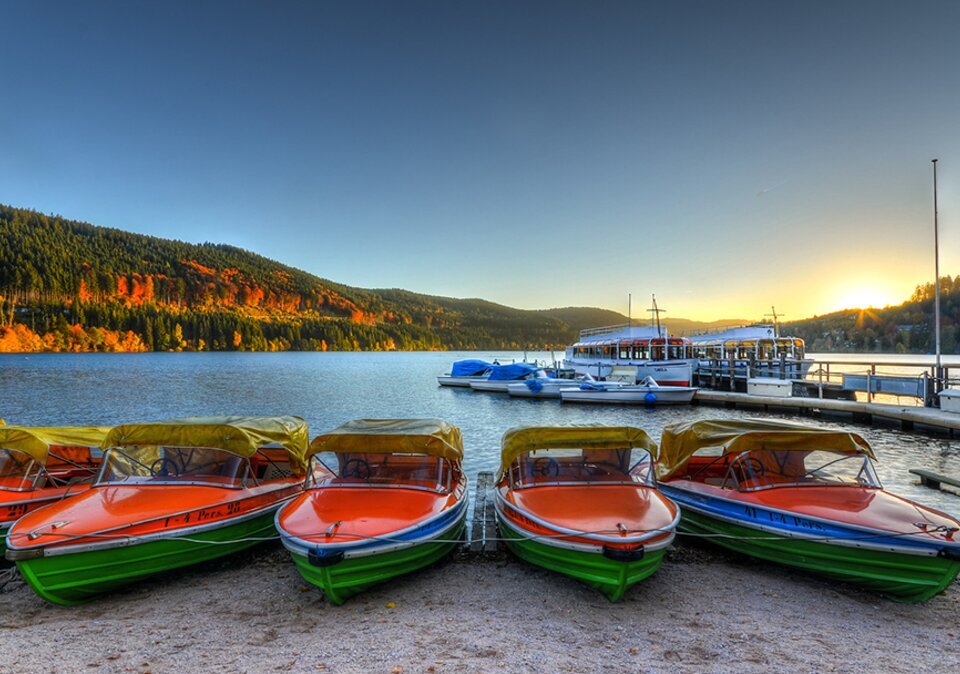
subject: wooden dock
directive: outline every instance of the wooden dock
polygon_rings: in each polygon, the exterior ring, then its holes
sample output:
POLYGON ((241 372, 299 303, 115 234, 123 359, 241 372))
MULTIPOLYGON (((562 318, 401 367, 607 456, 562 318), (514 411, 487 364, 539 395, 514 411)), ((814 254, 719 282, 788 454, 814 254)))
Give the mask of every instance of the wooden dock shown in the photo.
POLYGON ((497 553, 497 528, 493 490, 495 485, 493 472, 481 472, 477 474, 473 517, 471 522, 467 552, 476 555, 491 555, 497 553))
POLYGON ((940 490, 943 483, 954 487, 960 488, 960 479, 956 479, 935 473, 931 471, 923 469, 910 469, 909 472, 920 477, 921 485, 934 489, 940 490))
POLYGON ((804 414, 814 414, 822 412, 837 412, 850 414, 855 421, 870 423, 876 418, 899 422, 903 430, 911 430, 917 425, 946 431, 953 437, 960 429, 960 415, 933 408, 821 398, 805 397, 781 397, 759 396, 744 393, 699 389, 694 399, 694 404, 722 405, 730 408, 743 407, 761 408, 765 410, 774 409, 792 409, 804 414))

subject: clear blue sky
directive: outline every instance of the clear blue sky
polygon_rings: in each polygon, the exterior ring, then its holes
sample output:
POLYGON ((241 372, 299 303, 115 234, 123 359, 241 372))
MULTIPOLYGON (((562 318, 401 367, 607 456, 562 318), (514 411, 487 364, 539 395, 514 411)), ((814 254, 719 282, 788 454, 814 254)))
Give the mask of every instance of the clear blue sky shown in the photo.
POLYGON ((791 2, 154 2, 1 0, 0 202, 160 237, 235 244, 335 281, 362 287, 400 287, 431 294, 484 298, 522 308, 585 305, 625 310, 629 292, 638 317, 653 292, 672 317, 757 319, 774 304, 791 319, 866 302, 900 302, 933 274, 931 158, 940 158, 941 273, 960 273, 960 2, 803 1, 791 2))

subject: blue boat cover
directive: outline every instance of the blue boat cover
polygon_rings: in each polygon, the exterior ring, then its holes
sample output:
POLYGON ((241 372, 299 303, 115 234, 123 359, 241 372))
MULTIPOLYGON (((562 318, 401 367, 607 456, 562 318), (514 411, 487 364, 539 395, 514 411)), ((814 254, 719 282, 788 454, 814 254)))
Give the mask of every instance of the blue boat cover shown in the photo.
POLYGON ((493 366, 489 378, 490 381, 516 380, 531 374, 539 369, 534 365, 526 363, 515 363, 513 364, 493 366))
POLYGON ((525 383, 528 389, 533 393, 538 393, 542 390, 543 386, 541 380, 536 378, 526 379, 525 383))
POLYGON ((483 360, 473 359, 454 361, 451 370, 451 376, 474 376, 482 374, 495 366, 483 360))
POLYGON ((584 382, 580 384, 579 389, 585 391, 597 391, 604 390, 605 386, 595 384, 588 382, 584 382))

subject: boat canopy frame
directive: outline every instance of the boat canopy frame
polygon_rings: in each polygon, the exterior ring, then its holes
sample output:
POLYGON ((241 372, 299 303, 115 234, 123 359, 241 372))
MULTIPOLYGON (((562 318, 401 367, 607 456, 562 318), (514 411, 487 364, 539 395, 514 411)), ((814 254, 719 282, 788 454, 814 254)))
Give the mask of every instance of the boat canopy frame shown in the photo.
POLYGON ((756 419, 735 420, 726 419, 722 420, 701 420, 668 425, 662 433, 657 471, 659 480, 665 480, 682 470, 692 456, 704 450, 718 451, 721 456, 746 452, 754 450, 805 451, 821 450, 847 454, 863 454, 873 460, 877 460, 873 450, 864 438, 858 434, 788 423, 756 419))
POLYGON ((95 455, 100 449, 101 443, 109 431, 109 427, 86 426, 82 427, 25 427, 0 424, 0 451, 5 451, 11 459, 16 459, 17 455, 22 455, 29 460, 22 472, 21 487, 12 487, 0 486, 2 491, 26 492, 35 491, 44 478, 59 486, 70 484, 69 480, 63 481, 47 469, 48 458, 52 457, 59 462, 87 473, 92 480, 99 470, 97 466, 79 464, 69 457, 68 453, 54 448, 82 448, 88 451, 90 460, 101 458, 95 455))
MULTIPOLYGON (((780 488, 807 487, 834 487, 855 486, 860 488, 883 489, 882 485, 871 459, 865 454, 844 453, 829 450, 811 449, 807 454, 822 453, 836 455, 833 459, 814 469, 804 470, 803 477, 811 476, 829 466, 842 461, 859 459, 861 463, 853 484, 823 479, 798 479, 793 481, 769 482, 765 475, 766 469, 756 450, 746 450, 737 454, 720 454, 701 466, 692 474, 684 479, 696 482, 698 477, 719 462, 726 462, 726 470, 722 479, 717 486, 722 489, 733 489, 740 492, 754 492, 780 488)), ((772 455, 780 465, 782 474, 784 467, 777 456, 778 450, 765 450, 764 454, 772 455)), ((800 473, 792 477, 801 478, 800 473)))
POLYGON ((217 449, 226 451, 248 459, 258 453, 263 449, 279 448, 286 451, 292 474, 301 476, 306 474, 309 433, 305 420, 294 416, 275 417, 199 417, 123 425, 112 428, 101 444, 103 449, 143 446, 217 449))
POLYGON ((521 455, 540 450, 554 449, 597 450, 608 450, 640 448, 647 451, 655 461, 658 454, 657 445, 643 429, 629 426, 612 426, 590 425, 589 426, 543 427, 532 426, 511 428, 504 433, 501 442, 501 465, 499 471, 501 476, 509 472, 511 466, 521 455))
POLYGON ((139 486, 160 486, 165 485, 188 486, 201 486, 231 489, 242 489, 262 484, 265 480, 258 479, 250 460, 255 457, 274 466, 279 474, 286 472, 263 450, 281 448, 268 446, 260 448, 252 457, 247 457, 226 449, 214 447, 162 445, 131 445, 120 447, 113 447, 106 451, 103 461, 94 484, 98 486, 132 484, 139 486), (223 453, 240 460, 229 474, 221 474, 216 476, 224 479, 211 479, 214 475, 197 474, 198 479, 180 479, 181 475, 190 473, 215 462, 194 466, 192 461, 197 451, 223 453), (117 453, 125 457, 119 461, 139 465, 147 471, 148 475, 136 476, 144 479, 127 480, 108 478, 107 473, 115 469, 117 453), (133 450, 139 450, 152 455, 138 458, 133 450), (171 456, 170 451, 180 450, 180 456, 171 456), (182 456, 184 452, 190 452, 185 460, 182 456), (151 462, 146 464, 141 458, 151 462))
POLYGON ((434 487, 416 483, 409 479, 381 480, 374 479, 369 463, 362 453, 340 453, 325 452, 314 454, 311 458, 311 462, 319 463, 327 473, 318 477, 316 469, 309 471, 305 485, 305 490, 357 488, 364 489, 403 489, 423 491, 438 494, 450 494, 454 489, 454 477, 458 477, 458 483, 462 478, 463 474, 449 458, 422 454, 396 453, 393 454, 381 453, 375 454, 384 457, 384 464, 390 456, 431 458, 435 459, 436 477, 434 487), (356 461, 358 468, 364 466, 369 473, 365 476, 344 476, 342 467, 356 461), (338 470, 323 460, 323 454, 333 454, 338 460, 338 470), (343 481, 354 479, 357 481, 343 481))
POLYGON ((458 427, 440 419, 426 418, 422 419, 361 419, 349 421, 334 429, 314 438, 309 446, 308 457, 321 452, 332 452, 340 454, 423 454, 442 457, 458 463, 463 460, 463 443, 461 431, 458 427))

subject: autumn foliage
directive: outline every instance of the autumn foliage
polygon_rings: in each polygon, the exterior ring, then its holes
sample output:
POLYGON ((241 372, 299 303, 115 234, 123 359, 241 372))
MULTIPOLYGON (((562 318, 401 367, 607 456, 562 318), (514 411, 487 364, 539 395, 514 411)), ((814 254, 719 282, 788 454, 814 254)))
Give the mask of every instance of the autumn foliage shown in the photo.
POLYGON ((0 351, 30 351, 335 350, 401 350, 559 347, 570 342, 576 333, 561 321, 537 312, 516 310, 487 302, 423 296, 399 290, 364 290, 341 285, 227 245, 192 244, 149 237, 0 205, 0 351))

